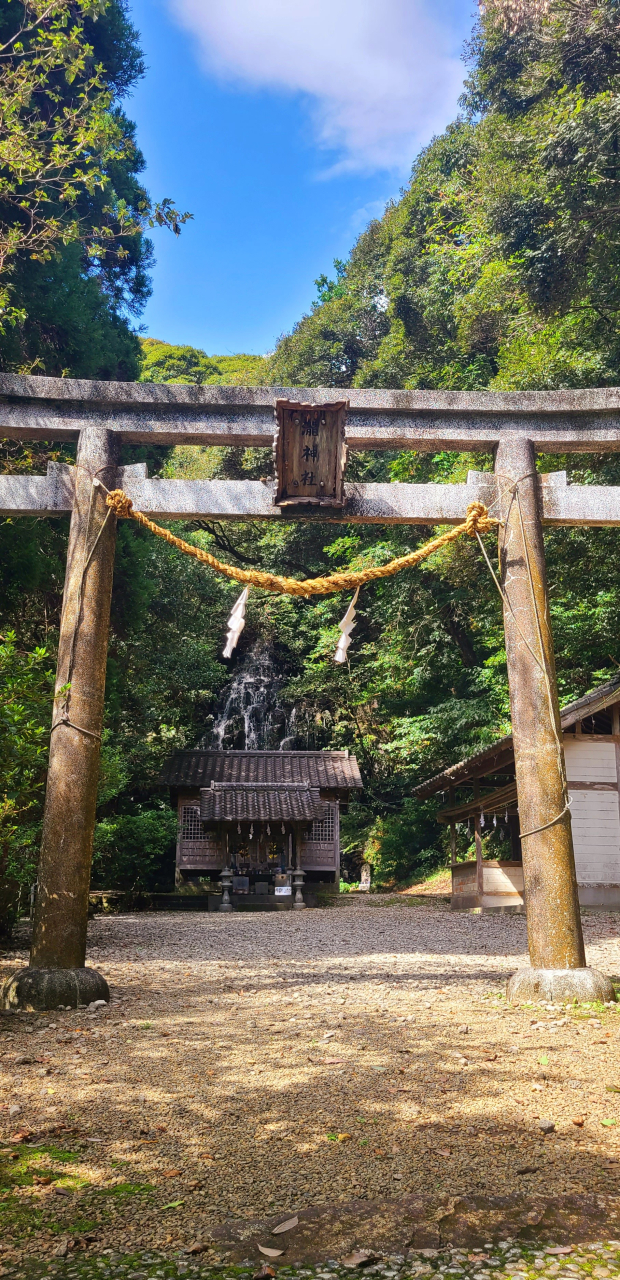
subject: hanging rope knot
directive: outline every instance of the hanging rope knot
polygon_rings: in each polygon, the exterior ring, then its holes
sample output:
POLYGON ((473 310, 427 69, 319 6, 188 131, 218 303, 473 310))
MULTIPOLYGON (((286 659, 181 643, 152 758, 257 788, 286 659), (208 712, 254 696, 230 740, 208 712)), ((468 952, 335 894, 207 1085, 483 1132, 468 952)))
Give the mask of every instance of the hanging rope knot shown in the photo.
POLYGON ((497 520, 489 516, 488 510, 485 504, 480 501, 474 501, 468 505, 466 516, 466 531, 470 537, 474 537, 477 533, 481 534, 490 532, 492 528, 498 524, 497 520))
POLYGON ((118 518, 131 518, 133 504, 131 499, 129 499, 122 489, 117 489, 108 493, 106 497, 106 503, 114 512, 118 518))

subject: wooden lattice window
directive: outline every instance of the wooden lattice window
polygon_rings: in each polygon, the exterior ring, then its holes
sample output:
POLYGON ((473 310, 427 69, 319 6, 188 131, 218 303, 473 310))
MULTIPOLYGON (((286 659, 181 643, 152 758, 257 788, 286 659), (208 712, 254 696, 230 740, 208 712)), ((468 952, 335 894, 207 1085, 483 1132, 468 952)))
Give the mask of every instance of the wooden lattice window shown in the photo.
POLYGON ((325 806, 321 815, 314 820, 307 830, 306 839, 313 842, 320 843, 333 843, 335 831, 334 816, 334 809, 330 806, 325 806))
POLYGON ((203 826, 200 816, 200 810, 198 806, 185 805, 181 807, 180 826, 180 834, 181 840, 196 841, 205 840, 203 826))

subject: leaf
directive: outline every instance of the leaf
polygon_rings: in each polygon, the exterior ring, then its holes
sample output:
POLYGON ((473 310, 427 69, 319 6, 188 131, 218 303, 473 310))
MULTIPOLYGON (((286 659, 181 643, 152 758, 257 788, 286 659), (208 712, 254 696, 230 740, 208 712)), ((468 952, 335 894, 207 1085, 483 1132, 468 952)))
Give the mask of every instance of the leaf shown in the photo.
POLYGON ((614 1126, 618 1123, 616 1119, 605 1119, 601 1120, 601 1125, 608 1127, 614 1126))
POLYGON ((341 1260, 343 1265, 348 1266, 363 1266, 375 1261, 379 1256, 370 1249, 355 1251, 345 1257, 341 1260))
POLYGON ((271 1234, 278 1234, 286 1232, 292 1229, 298 1225, 299 1219, 296 1214, 294 1217, 285 1221, 274 1228, 272 1230, 271 1234))
POLYGON ((275 1258, 281 1256, 284 1252, 284 1250, 275 1250, 258 1244, 258 1248, 260 1252, 266 1256, 271 1258, 275 1258))
POLYGON ((543 1066, 547 1066, 549 1062, 548 1054, 541 1054, 538 1059, 539 1064, 543 1066))
POLYGON ((337 1135, 337 1139, 340 1143, 350 1139, 351 1135, 347 1133, 340 1133, 337 1135))
POLYGON ((180 1176, 180 1170, 176 1169, 171 1170, 163 1172, 163 1176, 169 1178, 180 1176))
POLYGON ((614 1093, 620 1093, 620 1087, 613 1085, 605 1085, 606 1091, 614 1093))
POLYGON ((162 1206, 162 1210, 169 1209, 173 1209, 181 1207, 184 1203, 184 1200, 179 1200, 174 1202, 170 1202, 162 1206))

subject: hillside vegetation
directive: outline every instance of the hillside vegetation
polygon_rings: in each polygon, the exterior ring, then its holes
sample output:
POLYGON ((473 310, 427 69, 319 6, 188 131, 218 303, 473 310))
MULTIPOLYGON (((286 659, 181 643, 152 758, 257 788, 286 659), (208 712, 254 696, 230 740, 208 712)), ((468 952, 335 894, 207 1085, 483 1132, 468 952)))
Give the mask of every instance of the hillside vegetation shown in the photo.
MULTIPOLYGON (((268 357, 224 357, 148 339, 138 349, 141 379, 202 384, 234 383, 470 389, 550 388, 619 384, 620 232, 620 27, 616 0, 552 0, 550 4, 489 5, 472 37, 463 114, 417 158, 407 188, 362 235, 331 278, 321 277, 314 306, 268 357)), ((349 747, 360 761, 366 790, 344 822, 345 863, 353 875, 362 855, 371 858, 382 881, 419 876, 444 861, 447 850, 433 820, 434 804, 419 805, 409 797, 414 783, 508 731, 509 719, 502 623, 497 595, 476 545, 465 539, 416 569, 362 590, 348 667, 335 667, 332 658, 348 598, 328 597, 307 602, 252 592, 241 645, 230 663, 221 659, 225 622, 238 589, 126 523, 119 528, 95 875, 101 885, 151 885, 170 881, 174 821, 156 776, 168 751, 199 740, 231 674, 255 646, 269 646, 283 683, 282 702, 295 709, 298 746, 349 747)), ((29 796, 5 800, 6 859, 22 878, 31 876, 40 814, 41 737, 49 713, 48 670, 52 663, 61 595, 65 522, 26 522, 0 529, 2 626, 17 633, 0 674, 25 709, 4 727, 9 760, 29 757, 29 796)), ((547 532, 546 544, 561 699, 580 695, 618 669, 620 584, 617 530, 572 528, 547 532)), ((179 529, 226 560, 302 577, 387 561, 428 539, 432 530, 283 523, 203 524, 179 529)), ((173 450, 127 450, 127 461, 143 456, 160 475, 259 477, 271 474, 270 450, 185 448, 173 450)), ((347 475, 365 480, 461 481, 469 468, 491 469, 489 455, 353 454, 347 475)), ((573 456, 538 459, 541 471, 563 468, 579 483, 620 483, 620 465, 613 457, 573 456)), ((14 469, 41 468, 44 453, 5 446, 4 466, 14 469)), ((489 834, 486 849, 498 852, 497 834, 489 834)))

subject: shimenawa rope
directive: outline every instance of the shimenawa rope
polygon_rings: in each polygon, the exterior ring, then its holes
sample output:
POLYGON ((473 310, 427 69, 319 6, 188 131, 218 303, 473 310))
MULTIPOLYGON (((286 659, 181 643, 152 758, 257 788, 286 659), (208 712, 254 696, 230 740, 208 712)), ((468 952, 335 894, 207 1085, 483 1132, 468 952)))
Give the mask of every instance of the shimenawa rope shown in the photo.
POLYGON ((339 573, 313 579, 297 580, 253 569, 243 569, 225 564, 207 552, 186 542, 147 518, 144 514, 133 509, 132 501, 120 488, 107 493, 106 502, 119 518, 131 518, 167 543, 231 579, 272 592, 307 598, 313 595, 324 595, 361 586, 365 583, 392 576, 404 569, 414 566, 438 550, 465 534, 473 537, 480 533, 488 532, 500 522, 490 516, 484 503, 476 501, 469 504, 465 522, 426 543, 415 551, 381 566, 339 573))

